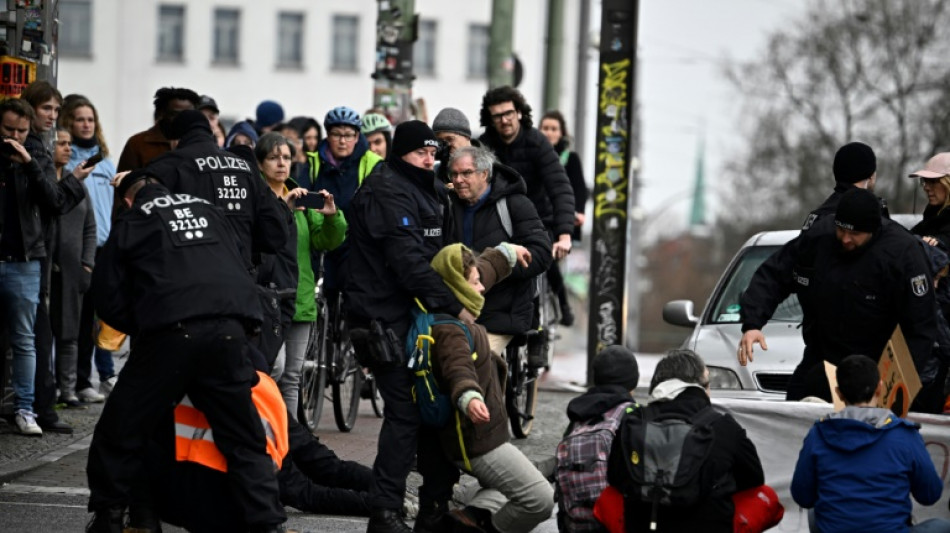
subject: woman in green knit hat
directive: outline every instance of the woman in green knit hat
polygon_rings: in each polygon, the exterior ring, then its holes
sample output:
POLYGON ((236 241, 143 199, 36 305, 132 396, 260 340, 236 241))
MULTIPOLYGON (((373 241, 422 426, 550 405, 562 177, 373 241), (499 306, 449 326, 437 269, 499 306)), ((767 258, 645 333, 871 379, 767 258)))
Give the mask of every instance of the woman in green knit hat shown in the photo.
MULTIPOLYGON (((448 513, 456 530, 495 532, 528 532, 550 516, 554 505, 553 490, 545 478, 520 450, 508 442, 508 421, 504 401, 504 377, 507 369, 504 360, 491 352, 484 326, 468 322, 475 349, 474 354, 462 328, 454 324, 433 325, 435 377, 458 411, 454 421, 440 432, 442 447, 461 469, 479 480, 481 487, 465 508, 448 513)), ((498 247, 486 249, 478 256, 462 244, 453 244, 442 249, 430 263, 462 304, 477 318, 485 301, 482 293, 509 274, 516 261, 525 266, 531 261, 530 253, 523 247, 502 242, 498 247)))

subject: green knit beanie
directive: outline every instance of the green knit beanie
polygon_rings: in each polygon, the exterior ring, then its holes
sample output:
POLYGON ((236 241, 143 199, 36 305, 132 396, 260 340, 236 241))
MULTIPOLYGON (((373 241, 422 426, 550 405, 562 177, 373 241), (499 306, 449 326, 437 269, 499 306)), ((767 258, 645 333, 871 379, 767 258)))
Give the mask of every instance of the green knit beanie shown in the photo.
POLYGON ((469 285, 464 272, 462 257, 462 250, 472 251, 462 244, 457 243, 445 247, 439 251, 431 261, 432 268, 439 273, 445 283, 452 291, 465 308, 477 317, 480 313, 484 305, 484 297, 469 285))

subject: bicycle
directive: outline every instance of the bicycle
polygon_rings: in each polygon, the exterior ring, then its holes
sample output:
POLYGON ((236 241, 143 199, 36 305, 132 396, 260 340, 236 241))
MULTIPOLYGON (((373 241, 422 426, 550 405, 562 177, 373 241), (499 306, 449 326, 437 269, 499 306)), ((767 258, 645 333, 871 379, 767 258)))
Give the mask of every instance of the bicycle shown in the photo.
POLYGON ((535 310, 538 327, 523 334, 515 336, 505 349, 505 359, 508 366, 505 394, 505 404, 512 432, 515 438, 526 438, 532 430, 537 400, 538 378, 542 369, 550 367, 552 360, 553 342, 558 339, 557 326, 560 320, 560 310, 556 294, 550 290, 545 275, 541 275, 536 278, 536 287, 535 310))
POLYGON ((356 360, 354 351, 342 313, 342 294, 336 293, 330 302, 323 288, 323 264, 321 258, 316 291, 318 316, 311 333, 302 372, 299 417, 311 431, 316 429, 321 418, 327 385, 331 390, 331 397, 336 425, 340 431, 348 432, 353 429, 358 414, 361 388, 365 378, 362 368, 356 360))

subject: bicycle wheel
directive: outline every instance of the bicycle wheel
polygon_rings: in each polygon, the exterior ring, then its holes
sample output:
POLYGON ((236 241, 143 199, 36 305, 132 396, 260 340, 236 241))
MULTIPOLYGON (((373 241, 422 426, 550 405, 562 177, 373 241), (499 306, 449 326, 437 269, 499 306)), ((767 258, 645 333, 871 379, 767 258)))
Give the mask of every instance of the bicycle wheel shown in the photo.
POLYGON ((378 389, 377 383, 372 373, 368 373, 367 378, 371 385, 371 404, 374 412, 378 418, 383 418, 384 414, 384 402, 378 389))
POLYGON ((355 352, 348 335, 344 335, 336 355, 337 365, 332 385, 332 389, 335 421, 340 431, 349 432, 354 426, 358 414, 360 399, 360 392, 364 378, 362 369, 355 357, 355 352))
POLYGON ((506 349, 506 357, 509 367, 509 376, 506 384, 505 399, 506 409, 514 438, 526 438, 532 430, 537 398, 537 375, 530 371, 527 364, 526 345, 514 346, 509 345, 506 349))
POLYGON ((322 413, 325 396, 327 373, 327 340, 328 326, 325 311, 325 306, 319 306, 319 317, 311 329, 306 356, 302 367, 298 408, 298 420, 312 431, 317 429, 322 413))

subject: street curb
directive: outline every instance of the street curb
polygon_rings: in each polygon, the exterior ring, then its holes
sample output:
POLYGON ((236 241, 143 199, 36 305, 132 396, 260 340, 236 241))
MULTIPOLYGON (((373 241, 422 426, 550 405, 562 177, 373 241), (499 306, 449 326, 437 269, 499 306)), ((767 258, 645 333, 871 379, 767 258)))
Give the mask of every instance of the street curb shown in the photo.
POLYGON ((43 466, 53 463, 71 454, 88 448, 92 439, 92 434, 90 433, 78 438, 67 445, 54 449, 35 459, 13 462, 5 467, 0 466, 0 485, 5 484, 43 466))

